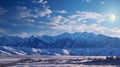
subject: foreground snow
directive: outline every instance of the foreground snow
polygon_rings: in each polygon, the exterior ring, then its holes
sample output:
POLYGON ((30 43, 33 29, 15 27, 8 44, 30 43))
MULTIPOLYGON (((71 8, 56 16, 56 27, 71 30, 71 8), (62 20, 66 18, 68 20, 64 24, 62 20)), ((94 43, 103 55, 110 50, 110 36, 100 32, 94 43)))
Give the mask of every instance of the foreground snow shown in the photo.
POLYGON ((117 67, 117 63, 115 66, 115 64, 111 65, 110 66, 110 62, 108 62, 109 64, 105 64, 103 61, 101 65, 101 62, 97 62, 95 62, 99 64, 88 64, 93 61, 97 61, 97 58, 99 61, 104 60, 105 60, 105 61, 109 59, 106 59, 106 56, 44 56, 38 55, 40 56, 34 56, 30 55, 22 56, 17 55, 11 56, 3 55, 5 56, 0 56, 0 61, 1 59, 0 66, 1 67, 117 67), (89 63, 87 64, 84 63, 89 63), (9 60, 6 60, 7 59, 9 60))

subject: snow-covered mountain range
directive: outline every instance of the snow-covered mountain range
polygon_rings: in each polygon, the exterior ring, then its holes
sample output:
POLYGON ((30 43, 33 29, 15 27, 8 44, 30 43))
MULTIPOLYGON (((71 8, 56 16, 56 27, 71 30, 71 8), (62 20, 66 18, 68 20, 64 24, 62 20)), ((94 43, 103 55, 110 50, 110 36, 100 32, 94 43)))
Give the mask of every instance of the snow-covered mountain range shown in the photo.
POLYGON ((4 36, 0 37, 0 53, 1 55, 5 54, 16 55, 37 55, 35 54, 40 55, 120 55, 120 48, 119 50, 120 46, 120 38, 112 37, 105 36, 100 34, 97 35, 92 33, 82 32, 84 33, 76 33, 72 34, 66 33, 60 35, 54 36, 46 36, 48 35, 40 36, 33 36, 24 38, 16 36, 4 36))

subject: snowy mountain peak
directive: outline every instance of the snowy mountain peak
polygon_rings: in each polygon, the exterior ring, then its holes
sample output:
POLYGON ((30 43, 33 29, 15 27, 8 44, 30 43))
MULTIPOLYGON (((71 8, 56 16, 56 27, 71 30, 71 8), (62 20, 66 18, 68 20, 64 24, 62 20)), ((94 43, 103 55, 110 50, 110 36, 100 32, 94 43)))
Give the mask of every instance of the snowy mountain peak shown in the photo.
POLYGON ((23 38, 15 36, 6 36, 0 37, 0 54, 16 54, 20 55, 19 54, 23 55, 29 54, 33 54, 50 55, 60 54, 63 55, 120 55, 120 54, 115 54, 117 53, 116 51, 120 51, 119 50, 120 46, 120 38, 111 37, 105 36, 100 34, 98 35, 91 33, 89 33, 85 32, 81 33, 78 32, 73 34, 67 33, 66 33, 56 36, 45 36, 47 35, 41 36, 33 36, 25 38, 23 38), (112 49, 117 50, 115 51, 112 50, 112 49), (105 51, 106 53, 104 53, 105 51), (106 51, 107 49, 107 52, 106 51))
POLYGON ((38 37, 40 36, 35 37, 37 36, 32 36, 27 38, 23 38, 14 36, 4 36, 0 38, 0 46, 9 46, 20 47, 24 47, 39 48, 77 48, 75 47, 79 48, 83 48, 83 47, 85 48, 90 47, 94 48, 99 47, 120 47, 120 40, 119 38, 115 38, 109 37, 102 35, 98 35, 91 33, 86 32, 80 33, 78 32, 73 34, 67 33, 66 33, 56 36, 44 36, 38 37))

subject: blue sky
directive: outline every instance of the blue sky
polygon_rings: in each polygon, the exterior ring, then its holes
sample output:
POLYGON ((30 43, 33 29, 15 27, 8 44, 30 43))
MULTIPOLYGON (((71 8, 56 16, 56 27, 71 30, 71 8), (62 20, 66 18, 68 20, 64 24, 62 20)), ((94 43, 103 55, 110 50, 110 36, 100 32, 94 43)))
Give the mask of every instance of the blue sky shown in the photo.
POLYGON ((17 36, 26 37, 33 35, 56 35, 61 34, 66 32, 70 33, 81 32, 91 32, 97 34, 103 34, 109 36, 116 37, 120 37, 120 29, 119 25, 120 25, 119 15, 120 10, 119 8, 120 0, 0 0, 0 36, 5 35, 17 36))

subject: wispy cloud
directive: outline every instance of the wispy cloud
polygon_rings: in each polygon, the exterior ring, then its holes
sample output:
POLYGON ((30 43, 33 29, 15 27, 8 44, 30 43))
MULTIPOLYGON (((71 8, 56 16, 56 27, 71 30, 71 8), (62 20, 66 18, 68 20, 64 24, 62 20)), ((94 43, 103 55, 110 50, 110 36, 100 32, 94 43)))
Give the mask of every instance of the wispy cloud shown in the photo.
POLYGON ((41 4, 46 4, 47 2, 48 1, 40 0, 34 0, 31 2, 41 4))
POLYGON ((105 4, 105 2, 103 1, 99 2, 102 4, 105 4))
POLYGON ((44 34, 46 34, 50 32, 53 31, 54 33, 52 34, 58 34, 66 32, 72 33, 77 32, 91 32, 97 34, 102 34, 110 36, 118 36, 116 37, 120 36, 119 33, 120 35, 120 30, 116 28, 117 29, 112 29, 108 27, 100 25, 98 25, 103 23, 101 22, 105 22, 106 19, 104 18, 107 17, 103 15, 98 13, 92 12, 78 12, 75 14, 71 15, 66 18, 60 15, 56 16, 53 17, 51 22, 45 23, 44 24, 46 25, 41 28, 48 28, 48 29, 47 33, 44 32, 44 34), (93 20, 95 20, 94 23, 88 24, 85 22, 85 23, 82 21, 87 21, 88 19, 93 20), (79 19, 79 23, 78 21, 79 19))
POLYGON ((38 14, 42 17, 43 17, 52 13, 52 11, 50 9, 46 8, 45 9, 45 10, 39 13, 41 14, 38 14))
MULTIPOLYGON (((18 19, 21 23, 22 25, 22 21, 23 23, 24 24, 32 26, 35 25, 30 23, 32 22, 36 22, 37 19, 40 18, 44 17, 49 18, 50 18, 51 14, 53 13, 52 10, 50 10, 48 6, 41 6, 42 10, 39 8, 33 8, 33 9, 26 7, 22 6, 18 6, 16 7, 17 13, 15 13, 13 17, 14 19, 18 19)), ((21 24, 20 23, 18 24, 17 25, 21 24)), ((11 17, 12 17, 12 16, 11 15, 11 17)), ((14 24, 15 24, 15 23, 14 22, 14 24)))
POLYGON ((113 37, 120 37, 120 30, 118 29, 113 29, 112 27, 112 29, 108 27, 97 25, 99 24, 88 24, 90 25, 86 24, 78 24, 74 25, 76 24, 72 25, 68 24, 70 25, 60 25, 49 27, 48 26, 49 29, 46 34, 46 32, 44 32, 43 36, 45 34, 49 35, 48 33, 52 34, 51 35, 56 35, 66 32, 72 33, 79 32, 88 32, 97 34, 101 34, 113 37), (49 33, 52 31, 53 32, 55 33, 49 33), (51 30, 50 31, 50 29, 51 29, 51 30))
POLYGON ((65 10, 57 10, 59 11, 55 11, 62 14, 69 13, 65 10))
POLYGON ((43 17, 47 15, 49 15, 53 12, 47 7, 43 7, 43 10, 42 10, 38 8, 31 9, 26 7, 22 7, 18 6, 17 9, 19 10, 19 14, 18 12, 20 18, 31 18, 29 17, 34 18, 43 17))
POLYGON ((3 15, 8 12, 7 10, 2 7, 0 7, 0 15, 3 15))
POLYGON ((91 0, 82 0, 86 2, 91 2, 91 0))
POLYGON ((6 30, 2 29, 0 29, 0 33, 2 34, 6 33, 6 30))
POLYGON ((60 16, 56 16, 52 18, 52 22, 50 23, 57 24, 61 24, 63 22, 61 22, 63 18, 63 17, 59 15, 60 16))
POLYGON ((83 12, 77 11, 76 14, 69 16, 70 19, 73 19, 78 21, 79 22, 86 20, 90 20, 88 19, 93 20, 94 20, 99 23, 104 22, 106 20, 104 15, 94 12, 83 12))
POLYGON ((29 9, 26 7, 17 6, 16 8, 18 11, 18 15, 17 13, 18 18, 23 18, 34 17, 34 14, 33 16, 31 12, 33 11, 30 9, 29 9))
MULTIPOLYGON (((34 29, 41 35, 48 34, 52 35, 53 34, 55 35, 60 34, 66 32, 72 33, 77 32, 84 32, 84 31, 88 32, 92 32, 98 34, 102 34, 112 36, 120 36, 120 32, 119 28, 112 28, 112 29, 106 25, 103 26, 103 22, 104 23, 108 24, 105 22, 109 20, 108 19, 109 16, 101 14, 101 13, 96 12, 84 11, 78 11, 75 9, 76 10, 62 9, 57 9, 58 8, 55 6, 50 4, 50 6, 47 5, 49 1, 43 0, 32 0, 30 1, 31 7, 23 5, 22 6, 20 6, 17 5, 11 8, 14 9, 14 11, 10 10, 10 12, 14 12, 7 15, 4 15, 4 14, 8 12, 7 10, 12 9, 10 8, 6 10, 5 8, 1 7, 0 8, 0 15, 3 15, 5 16, 4 17, 0 17, 1 23, 0 23, 2 27, 2 25, 9 26, 9 28, 11 28, 10 32, 11 32, 13 28, 26 27, 24 26, 28 27, 26 29, 30 28, 32 29, 28 31, 30 32, 33 32, 32 28, 33 29, 34 29), (5 21, 5 23, 2 22, 5 21), (11 16, 7 16, 9 15, 10 15, 11 16), (57 8, 55 9, 53 8, 57 8)), ((19 33, 12 32, 11 35, 13 34, 24 37, 34 33, 30 33, 26 32, 27 31, 22 29, 19 31, 20 30, 16 31, 18 30, 15 31, 19 33), (24 32, 21 32, 22 31, 24 32)), ((93 2, 93 0, 82 0, 79 2, 93 2)), ((5 32, 6 34, 6 30, 2 29, 0 29, 0 33, 4 34, 5 32)), ((99 1, 99 5, 106 3, 103 1, 99 1)), ((70 8, 73 9, 75 8, 70 8)), ((88 9, 87 7, 86 9, 88 9)), ((38 34, 37 32, 36 34, 38 34)))

